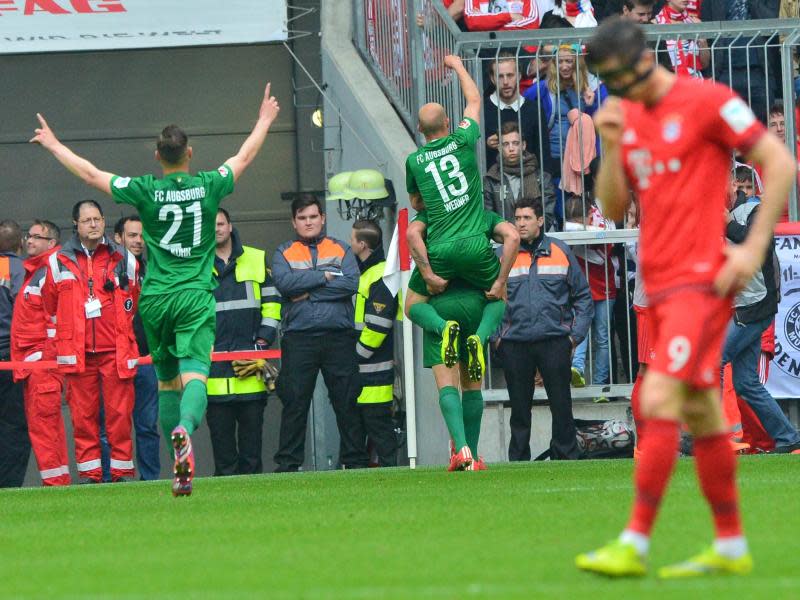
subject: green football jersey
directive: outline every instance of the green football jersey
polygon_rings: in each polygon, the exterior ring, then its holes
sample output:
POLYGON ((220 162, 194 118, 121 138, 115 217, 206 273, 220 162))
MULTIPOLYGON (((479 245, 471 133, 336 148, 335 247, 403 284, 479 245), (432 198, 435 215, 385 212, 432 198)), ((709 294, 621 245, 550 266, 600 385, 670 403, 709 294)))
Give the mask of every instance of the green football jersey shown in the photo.
POLYGON ((212 273, 215 253, 215 224, 219 205, 222 199, 234 190, 233 172, 226 164, 215 170, 191 175, 187 173, 174 173, 159 179, 149 175, 134 178, 114 176, 111 182, 112 195, 116 203, 130 204, 136 208, 142 221, 144 239, 148 254, 147 269, 141 295, 157 295, 185 289, 213 290, 217 285, 212 273))
POLYGON ((408 193, 419 193, 426 207, 428 218, 427 243, 430 244, 483 234, 485 229, 482 180, 478 166, 475 145, 480 136, 479 126, 473 119, 465 118, 452 134, 429 142, 408 156, 406 163, 406 183, 408 193))

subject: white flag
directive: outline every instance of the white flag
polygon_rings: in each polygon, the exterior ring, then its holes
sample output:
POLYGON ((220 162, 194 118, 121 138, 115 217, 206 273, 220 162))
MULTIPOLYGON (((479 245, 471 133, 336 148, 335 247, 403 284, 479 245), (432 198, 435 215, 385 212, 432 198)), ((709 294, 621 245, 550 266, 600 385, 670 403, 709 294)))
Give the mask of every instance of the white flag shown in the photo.
POLYGON ((383 281, 394 297, 397 296, 401 288, 399 245, 399 231, 396 224, 394 230, 386 258, 386 264, 383 277, 383 281))

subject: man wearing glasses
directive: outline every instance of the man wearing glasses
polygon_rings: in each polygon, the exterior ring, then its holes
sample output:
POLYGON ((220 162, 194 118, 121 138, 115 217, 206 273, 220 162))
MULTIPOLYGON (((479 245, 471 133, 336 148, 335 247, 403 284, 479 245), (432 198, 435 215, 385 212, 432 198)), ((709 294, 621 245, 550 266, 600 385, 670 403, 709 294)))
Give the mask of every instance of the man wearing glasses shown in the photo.
MULTIPOLYGON (((42 360, 53 361, 56 355, 54 342, 55 326, 50 314, 45 310, 42 300, 42 287, 45 281, 49 257, 59 249, 60 230, 53 222, 36 219, 23 239, 28 256, 24 262, 25 278, 15 303, 11 329, 11 360, 35 363, 42 360)), ((24 402, 30 440, 37 462, 43 486, 70 485, 67 448, 61 407, 64 376, 56 370, 36 370, 14 369, 14 381, 22 382, 24 387, 24 402)))
POLYGON ((65 376, 74 434, 76 459, 80 483, 98 483, 102 480, 99 420, 101 388, 105 411, 105 422, 111 453, 110 465, 112 481, 129 481, 133 476, 131 422, 134 400, 133 378, 136 372, 137 346, 133 330, 133 318, 139 293, 138 266, 134 255, 104 235, 105 223, 101 207, 94 200, 82 200, 74 206, 72 214, 76 234, 48 258, 46 279, 42 293, 45 308, 49 314, 56 316, 55 347, 56 360, 65 376))

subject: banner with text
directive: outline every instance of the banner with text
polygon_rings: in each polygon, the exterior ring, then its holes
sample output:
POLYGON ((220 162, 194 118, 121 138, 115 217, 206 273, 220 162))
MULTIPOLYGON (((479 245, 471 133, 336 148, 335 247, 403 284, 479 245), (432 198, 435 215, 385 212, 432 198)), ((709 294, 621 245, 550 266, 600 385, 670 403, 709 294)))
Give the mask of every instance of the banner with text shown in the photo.
POLYGON ((775 246, 781 269, 781 300, 775 324, 775 356, 770 367, 767 388, 774 398, 800 398, 800 225, 794 223, 781 226, 775 238, 775 246))
POLYGON ((144 48, 245 44, 284 41, 288 38, 287 0, 141 0, 0 0, 0 54, 111 50, 144 48))

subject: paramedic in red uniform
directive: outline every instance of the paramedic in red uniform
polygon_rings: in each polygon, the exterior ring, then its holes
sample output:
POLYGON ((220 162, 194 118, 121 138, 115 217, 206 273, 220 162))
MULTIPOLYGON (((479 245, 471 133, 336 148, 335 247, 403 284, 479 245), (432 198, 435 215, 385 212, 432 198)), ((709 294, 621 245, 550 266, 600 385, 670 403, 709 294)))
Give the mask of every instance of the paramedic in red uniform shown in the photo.
POLYGON ((76 457, 80 483, 99 483, 102 477, 99 431, 99 414, 102 390, 108 439, 111 447, 111 481, 125 481, 133 478, 131 420, 134 401, 133 380, 138 352, 132 324, 138 298, 137 263, 133 255, 104 235, 105 221, 100 207, 94 200, 84 200, 75 204, 72 215, 77 234, 49 258, 43 297, 46 310, 56 315, 56 359, 60 369, 65 373, 75 441, 76 457))
MULTIPOLYGON (((25 270, 25 279, 15 304, 11 329, 11 357, 13 361, 54 361, 56 356, 54 343, 55 329, 54 321, 44 308, 42 301, 42 289, 46 275, 49 257, 59 250, 60 229, 53 223, 45 220, 35 220, 24 239, 28 258, 23 263, 25 270)), ((69 485, 71 481, 69 472, 66 440, 61 408, 64 379, 62 374, 55 370, 36 370, 14 369, 15 380, 24 382, 24 402, 29 435, 43 485, 69 485)))

